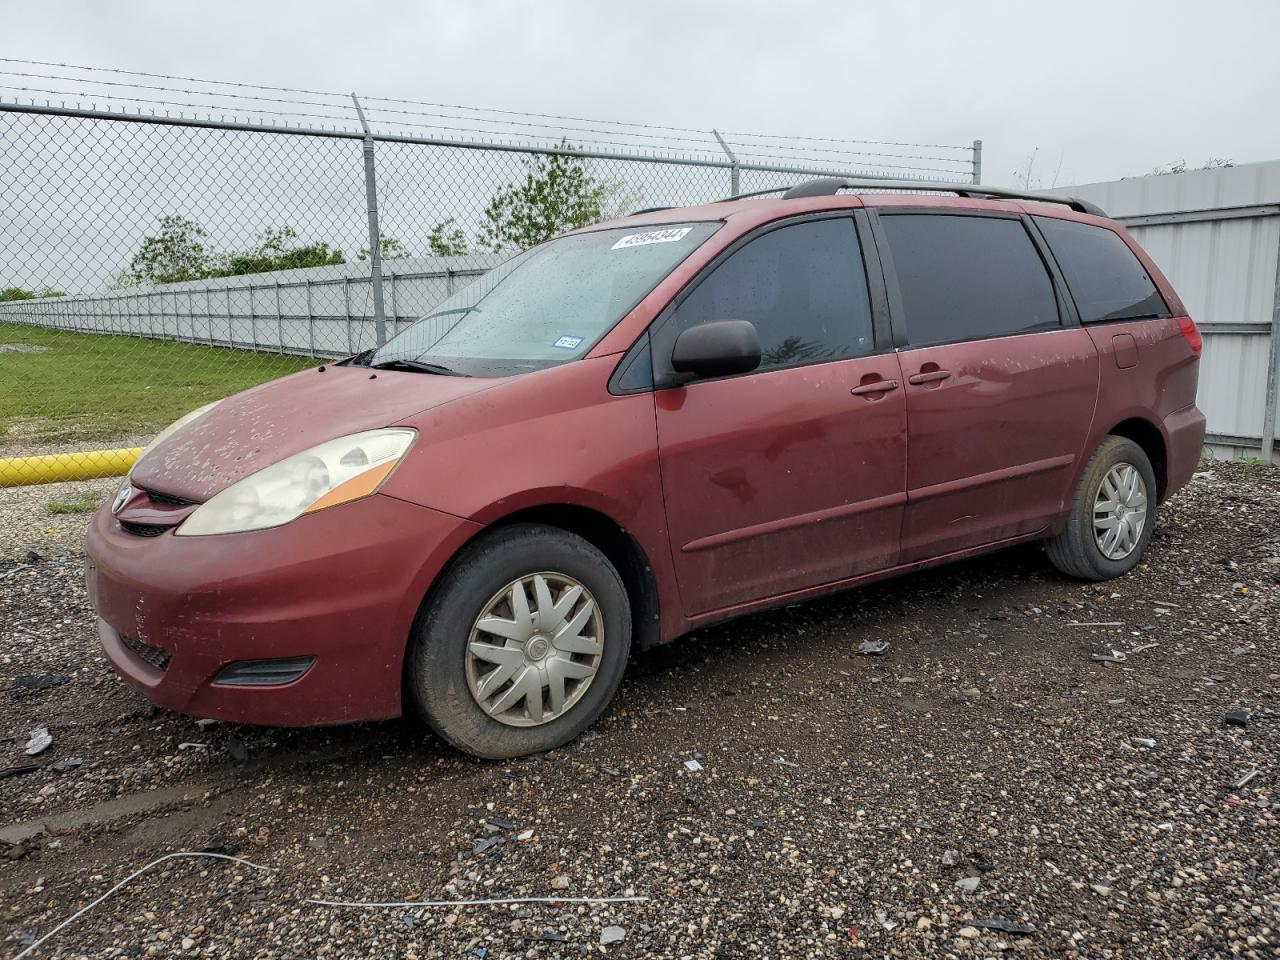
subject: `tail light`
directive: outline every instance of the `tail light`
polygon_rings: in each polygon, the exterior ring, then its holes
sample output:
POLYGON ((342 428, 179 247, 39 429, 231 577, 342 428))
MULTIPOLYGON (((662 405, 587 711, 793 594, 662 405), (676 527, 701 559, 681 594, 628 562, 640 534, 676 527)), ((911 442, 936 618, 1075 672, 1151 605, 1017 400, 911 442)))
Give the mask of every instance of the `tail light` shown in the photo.
POLYGON ((1179 317, 1178 324, 1181 332, 1194 353, 1197 357, 1201 355, 1203 343, 1202 336, 1196 325, 1192 319, 1188 317, 1179 317))

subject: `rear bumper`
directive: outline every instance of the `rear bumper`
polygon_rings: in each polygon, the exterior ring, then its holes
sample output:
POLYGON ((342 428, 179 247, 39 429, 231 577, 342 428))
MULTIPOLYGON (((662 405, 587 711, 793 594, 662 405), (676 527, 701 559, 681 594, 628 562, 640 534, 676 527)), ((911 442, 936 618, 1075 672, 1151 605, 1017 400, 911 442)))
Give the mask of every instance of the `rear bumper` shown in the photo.
POLYGON ((388 718, 401 713, 401 675, 406 645, 421 598, 446 561, 478 527, 466 521, 390 497, 379 495, 311 515, 272 530, 204 537, 136 537, 123 531, 105 508, 94 517, 87 538, 100 641, 105 655, 123 678, 159 706, 191 715, 252 724, 303 726, 388 718), (313 656, 316 660, 301 677, 288 684, 236 686, 213 682, 220 669, 233 661, 313 656))
POLYGON ((1167 464, 1164 497, 1168 498, 1188 482, 1198 466, 1203 453, 1206 430, 1206 418, 1196 405, 1192 405, 1172 414, 1165 419, 1163 424, 1167 447, 1167 464))

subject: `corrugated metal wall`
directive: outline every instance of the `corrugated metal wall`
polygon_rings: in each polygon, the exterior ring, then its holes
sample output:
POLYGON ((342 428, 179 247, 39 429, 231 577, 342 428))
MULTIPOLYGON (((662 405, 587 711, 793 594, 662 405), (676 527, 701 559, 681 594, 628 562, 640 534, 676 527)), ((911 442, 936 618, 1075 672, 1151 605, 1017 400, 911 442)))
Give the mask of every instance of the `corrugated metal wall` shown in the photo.
POLYGON ((1126 225, 1173 283, 1205 336, 1198 402, 1208 418, 1211 448, 1217 456, 1256 456, 1264 452, 1280 462, 1274 443, 1278 416, 1276 383, 1280 375, 1280 198, 1280 160, 1271 162, 1056 188, 1057 192, 1093 201, 1126 225), (1272 442, 1264 442, 1264 433, 1270 433, 1272 442))

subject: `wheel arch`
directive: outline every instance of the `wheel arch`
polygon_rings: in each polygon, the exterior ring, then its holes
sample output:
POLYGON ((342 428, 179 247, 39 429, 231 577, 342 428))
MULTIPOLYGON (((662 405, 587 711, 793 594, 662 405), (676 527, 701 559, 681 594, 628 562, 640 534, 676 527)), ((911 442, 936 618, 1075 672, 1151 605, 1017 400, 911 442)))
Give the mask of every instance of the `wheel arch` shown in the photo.
POLYGON ((633 648, 643 650, 660 643, 660 593, 652 565, 643 547, 627 529, 603 511, 579 504, 559 502, 547 502, 523 507, 490 518, 469 537, 459 545, 442 565, 421 600, 418 611, 420 617, 443 575, 469 545, 488 533, 514 524, 535 523, 557 528, 579 536, 603 552, 617 570, 626 589, 631 611, 633 648))
POLYGON ((1168 488, 1168 453, 1166 440, 1160 429, 1151 421, 1141 417, 1131 417, 1118 423, 1108 430, 1108 434, 1123 437, 1136 443, 1148 457, 1157 481, 1157 502, 1162 502, 1165 498, 1168 488))
POLYGON ((590 507, 565 503, 549 503, 519 509, 490 522, 484 529, 488 531, 519 523, 537 523, 558 528, 581 537, 605 554, 621 576, 628 595, 632 622, 632 641, 637 649, 647 649, 658 642, 660 601, 657 585, 652 566, 643 548, 633 535, 610 516, 590 507))

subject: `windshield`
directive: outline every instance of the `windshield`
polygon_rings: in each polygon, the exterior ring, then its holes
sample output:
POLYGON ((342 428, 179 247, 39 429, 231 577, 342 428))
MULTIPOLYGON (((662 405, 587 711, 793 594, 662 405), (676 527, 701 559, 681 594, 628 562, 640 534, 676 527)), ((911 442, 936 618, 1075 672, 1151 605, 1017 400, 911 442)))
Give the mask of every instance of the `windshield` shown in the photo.
POLYGON ((535 247, 502 264, 445 301, 375 352, 370 365, 400 365, 404 369, 478 376, 504 376, 548 367, 580 358, 677 265, 721 226, 717 221, 644 228, 628 227, 564 236, 535 247))

